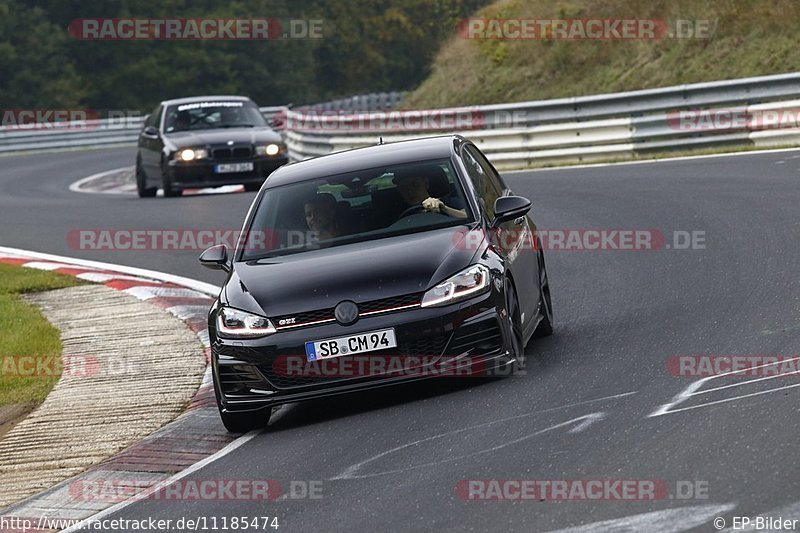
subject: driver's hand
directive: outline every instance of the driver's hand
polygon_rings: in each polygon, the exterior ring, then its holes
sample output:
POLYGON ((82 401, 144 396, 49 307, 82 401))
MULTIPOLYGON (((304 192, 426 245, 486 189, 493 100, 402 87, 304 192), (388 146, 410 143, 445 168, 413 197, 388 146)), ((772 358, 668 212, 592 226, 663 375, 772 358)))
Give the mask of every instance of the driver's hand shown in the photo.
POLYGON ((442 208, 443 208, 444 204, 441 200, 437 198, 430 197, 425 200, 422 203, 423 208, 428 212, 441 212, 442 208))

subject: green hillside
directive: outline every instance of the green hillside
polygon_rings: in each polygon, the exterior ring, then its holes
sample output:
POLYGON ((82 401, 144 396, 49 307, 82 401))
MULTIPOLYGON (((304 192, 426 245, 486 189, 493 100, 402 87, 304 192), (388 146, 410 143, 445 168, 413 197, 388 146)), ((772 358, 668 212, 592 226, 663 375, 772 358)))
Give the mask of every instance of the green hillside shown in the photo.
POLYGON ((710 20, 714 28, 711 38, 669 38, 638 40, 534 40, 470 39, 454 35, 440 50, 433 63, 430 76, 403 102, 405 108, 420 108, 522 101, 632 90, 706 81, 789 72, 800 70, 800 37, 797 30, 800 19, 800 2, 793 0, 758 1, 740 0, 705 1, 701 0, 608 0, 601 2, 586 0, 500 0, 477 12, 474 17, 506 19, 573 19, 596 18, 683 20, 710 20))

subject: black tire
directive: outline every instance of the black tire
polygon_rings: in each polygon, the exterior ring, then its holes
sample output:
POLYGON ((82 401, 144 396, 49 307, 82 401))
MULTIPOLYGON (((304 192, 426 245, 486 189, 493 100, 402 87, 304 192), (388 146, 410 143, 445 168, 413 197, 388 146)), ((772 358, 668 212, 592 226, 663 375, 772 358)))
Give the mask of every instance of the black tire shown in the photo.
POLYGON ((166 169, 162 165, 162 186, 164 197, 178 197, 183 194, 183 190, 174 188, 168 176, 166 169))
POLYGON ((257 413, 251 413, 247 412, 239 413, 224 412, 222 407, 217 373, 214 371, 212 375, 216 403, 221 420, 225 428, 232 433, 245 433, 253 429, 266 426, 269 421, 269 416, 262 416, 257 413))
POLYGON ((146 179, 143 168, 141 166, 141 161, 137 158, 135 170, 135 174, 138 196, 141 198, 146 198, 155 197, 157 192, 157 188, 146 188, 146 179))
POLYGON ((261 189, 262 183, 245 183, 247 184, 243 184, 245 191, 250 192, 255 192, 261 189))
POLYGON ((511 334, 512 343, 511 350, 514 361, 514 372, 523 371, 526 366, 526 361, 524 337, 521 322, 521 314, 518 297, 513 283, 507 278, 505 284, 506 306, 508 324, 507 325, 511 334))
POLYGON ((550 292, 549 281, 545 264, 543 251, 540 244, 539 251, 539 272, 538 272, 540 292, 541 297, 539 315, 540 313, 540 321, 534 333, 534 338, 542 338, 553 334, 553 325, 552 304, 550 292))

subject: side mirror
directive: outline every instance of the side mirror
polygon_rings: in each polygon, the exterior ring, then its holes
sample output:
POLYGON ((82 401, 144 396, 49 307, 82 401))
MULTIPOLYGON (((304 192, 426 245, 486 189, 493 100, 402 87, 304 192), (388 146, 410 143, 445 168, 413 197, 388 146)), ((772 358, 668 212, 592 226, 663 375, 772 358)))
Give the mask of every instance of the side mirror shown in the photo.
POLYGON ((230 266, 228 263, 228 253, 227 246, 223 244, 219 244, 208 248, 202 252, 198 259, 201 265, 213 270, 222 270, 228 272, 230 271, 230 266))
POLYGON ((518 196, 505 196, 497 198, 494 205, 495 217, 492 223, 492 227, 496 227, 503 223, 523 216, 527 214, 532 206, 531 202, 526 198, 518 196))
POLYGON ((153 137, 157 137, 158 135, 158 130, 153 126, 148 126, 144 128, 143 133, 146 135, 153 137))

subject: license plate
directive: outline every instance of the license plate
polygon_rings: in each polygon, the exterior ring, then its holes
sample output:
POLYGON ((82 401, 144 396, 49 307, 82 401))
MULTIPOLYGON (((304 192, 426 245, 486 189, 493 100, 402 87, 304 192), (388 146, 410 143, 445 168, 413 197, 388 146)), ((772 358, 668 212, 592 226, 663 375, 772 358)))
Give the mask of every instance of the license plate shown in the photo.
POLYGON ((305 344, 308 361, 313 361, 338 357, 397 347, 394 329, 385 329, 336 338, 317 341, 310 341, 305 344))
POLYGON ((253 171, 254 167, 252 162, 245 162, 243 163, 238 163, 218 164, 214 166, 214 173, 233 173, 253 171))

